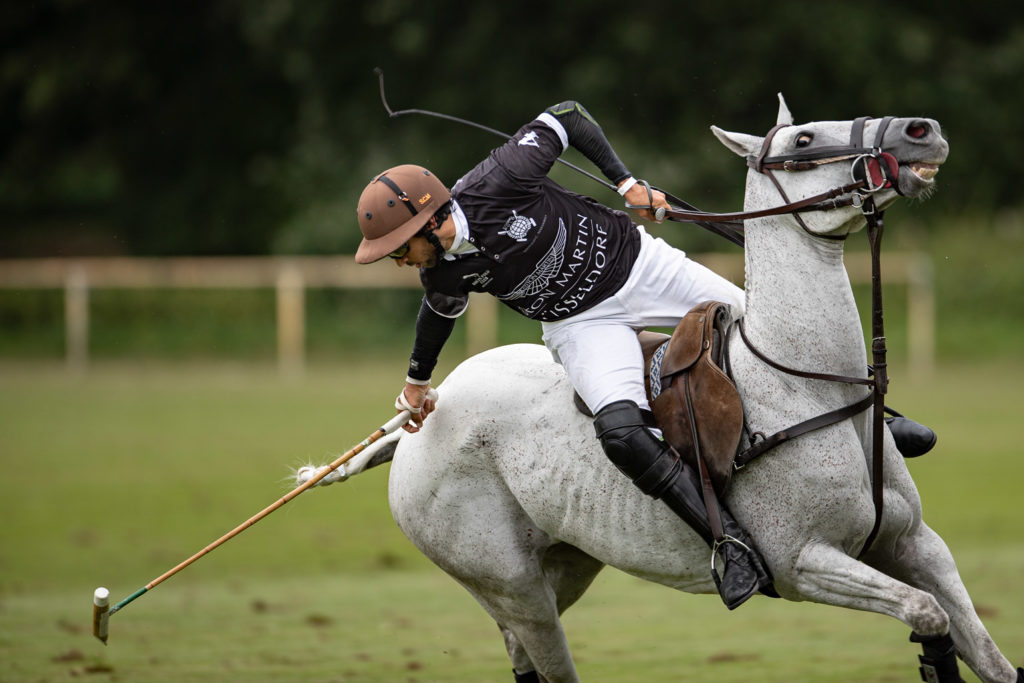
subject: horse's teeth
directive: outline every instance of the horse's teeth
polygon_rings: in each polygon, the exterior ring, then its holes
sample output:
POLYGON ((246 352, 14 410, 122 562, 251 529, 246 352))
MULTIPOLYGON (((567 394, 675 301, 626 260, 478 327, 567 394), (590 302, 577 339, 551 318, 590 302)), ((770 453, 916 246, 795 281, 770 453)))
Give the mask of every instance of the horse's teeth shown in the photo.
POLYGON ((935 177, 938 171, 938 166, 934 164, 917 163, 911 165, 911 170, 919 177, 925 180, 930 180, 935 177))

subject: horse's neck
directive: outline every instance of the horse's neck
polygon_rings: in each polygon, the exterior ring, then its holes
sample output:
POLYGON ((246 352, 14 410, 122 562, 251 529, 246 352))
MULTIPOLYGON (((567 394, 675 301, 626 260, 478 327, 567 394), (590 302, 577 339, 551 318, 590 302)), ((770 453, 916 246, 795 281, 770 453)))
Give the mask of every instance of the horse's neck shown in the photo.
POLYGON ((860 319, 844 264, 842 242, 815 238, 794 227, 789 216, 749 221, 746 232, 746 307, 745 328, 752 342, 770 357, 787 366, 805 370, 862 376, 866 370, 864 340, 860 319))

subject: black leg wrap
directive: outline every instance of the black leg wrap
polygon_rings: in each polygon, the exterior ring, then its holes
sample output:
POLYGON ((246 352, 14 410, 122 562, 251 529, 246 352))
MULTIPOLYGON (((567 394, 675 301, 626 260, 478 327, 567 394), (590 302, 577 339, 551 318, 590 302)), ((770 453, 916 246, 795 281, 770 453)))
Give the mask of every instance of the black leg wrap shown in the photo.
POLYGON ((518 673, 513 669, 515 683, 540 683, 540 678, 536 671, 532 671, 525 673, 518 673))
MULTIPOLYGON (((696 471, 686 466, 676 453, 651 433, 648 427, 653 425, 653 418, 648 416, 632 401, 617 401, 601 409, 594 418, 595 429, 608 458, 646 494, 660 499, 703 538, 709 546, 714 546, 714 539, 696 471)), ((723 505, 721 515, 725 534, 738 542, 723 542, 718 548, 718 555, 725 561, 721 578, 714 576, 720 595, 729 609, 734 609, 760 590, 774 594, 769 573, 749 536, 723 505)))
POLYGON ((922 636, 913 632, 910 637, 911 642, 921 643, 924 654, 918 656, 921 665, 919 669, 922 681, 929 683, 964 683, 959 675, 956 652, 952 638, 948 633, 942 636, 922 636))

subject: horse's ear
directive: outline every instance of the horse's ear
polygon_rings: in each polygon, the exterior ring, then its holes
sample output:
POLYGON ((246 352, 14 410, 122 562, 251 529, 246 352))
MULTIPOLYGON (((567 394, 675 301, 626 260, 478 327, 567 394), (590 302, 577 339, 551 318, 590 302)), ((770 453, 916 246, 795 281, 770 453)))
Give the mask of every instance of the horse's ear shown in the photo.
POLYGON ((776 123, 780 124, 793 125, 793 117, 789 109, 781 92, 777 94, 779 102, 779 109, 776 123))
POLYGON ((758 154, 765 138, 747 134, 724 131, 716 126, 712 126, 711 129, 715 136, 729 149, 739 156, 746 157, 758 154))

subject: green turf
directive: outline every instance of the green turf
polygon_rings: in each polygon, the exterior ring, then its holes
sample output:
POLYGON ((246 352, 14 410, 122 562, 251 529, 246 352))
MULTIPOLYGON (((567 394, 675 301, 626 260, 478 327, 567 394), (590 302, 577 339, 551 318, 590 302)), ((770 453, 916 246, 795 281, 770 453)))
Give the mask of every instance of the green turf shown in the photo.
MULTIPOLYGON (((118 601, 278 498, 292 487, 283 481, 292 465, 326 461, 358 442, 387 418, 405 364, 368 359, 343 366, 316 366, 298 381, 282 380, 269 366, 100 364, 86 377, 68 378, 59 365, 0 365, 0 599, 0 681, 56 681, 89 675, 88 680, 153 681, 511 681, 500 637, 488 617, 465 592, 421 557, 395 528, 386 504, 387 467, 370 472, 347 483, 308 492, 112 617, 110 646, 103 648, 88 632, 92 590, 104 584, 118 601)), ((813 605, 761 600, 730 613, 714 598, 684 595, 607 570, 564 621, 581 675, 585 681, 914 681, 917 647, 907 643, 908 628, 890 618, 813 605)), ((1024 665, 1024 537, 1019 492, 1024 481, 1018 396, 1024 364, 945 367, 929 381, 911 382, 895 367, 890 403, 940 430, 940 448, 910 465, 923 497, 926 519, 949 543, 979 611, 1002 650, 1017 665, 1024 665)))

